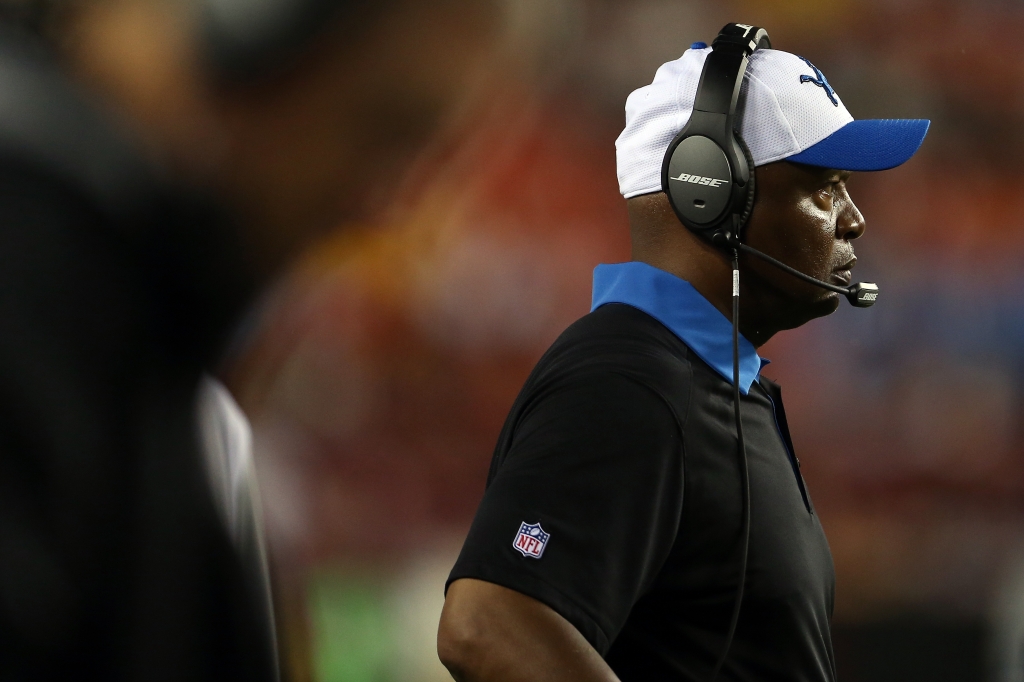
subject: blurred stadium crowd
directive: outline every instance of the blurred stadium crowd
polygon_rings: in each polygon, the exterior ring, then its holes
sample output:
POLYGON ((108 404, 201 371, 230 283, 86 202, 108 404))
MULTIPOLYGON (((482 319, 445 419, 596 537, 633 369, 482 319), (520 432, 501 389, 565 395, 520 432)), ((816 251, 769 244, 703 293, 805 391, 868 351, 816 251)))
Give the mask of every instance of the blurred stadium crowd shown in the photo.
MULTIPOLYGON (((443 583, 479 500, 500 424, 530 368, 563 328, 588 311, 592 267, 630 258, 625 206, 617 191, 613 142, 622 126, 625 96, 696 40, 709 40, 729 20, 766 26, 778 48, 807 56, 826 74, 854 117, 930 118, 931 135, 913 162, 880 176, 853 176, 850 191, 868 220, 856 277, 881 284, 882 303, 866 314, 846 310, 774 339, 761 352, 773 361, 765 373, 783 384, 796 448, 832 547, 838 575, 836 643, 840 677, 846 680, 1023 680, 1024 668, 1024 447, 1021 433, 1024 326, 1024 133, 1024 64, 1015 45, 1024 28, 1024 5, 1006 0, 834 0, 825 4, 806 0, 505 0, 500 30, 477 59, 471 96, 429 149, 397 170, 390 194, 369 198, 386 209, 319 242, 266 296, 239 335, 224 379, 252 421, 286 677, 297 682, 424 682, 449 679, 433 651, 443 583)), ((290 145, 263 153, 288 157, 264 194, 238 196, 254 216, 278 226, 316 218, 299 210, 317 190, 330 194, 331 168, 325 167, 314 113, 330 106, 312 99, 296 110, 270 109, 260 126, 297 127, 290 145)), ((112 34, 95 60, 126 60, 139 66, 119 73, 169 88, 177 82, 153 43, 171 37, 126 31, 112 34)), ((204 122, 183 95, 179 111, 166 111, 137 95, 135 114, 162 120, 166 135, 204 122)), ((317 78, 334 77, 352 67, 326 58, 317 78)), ((235 160, 242 175, 258 160, 235 160)), ((212 150, 184 149, 200 161, 212 150)), ((139 12, 159 0, 134 0, 139 12)))

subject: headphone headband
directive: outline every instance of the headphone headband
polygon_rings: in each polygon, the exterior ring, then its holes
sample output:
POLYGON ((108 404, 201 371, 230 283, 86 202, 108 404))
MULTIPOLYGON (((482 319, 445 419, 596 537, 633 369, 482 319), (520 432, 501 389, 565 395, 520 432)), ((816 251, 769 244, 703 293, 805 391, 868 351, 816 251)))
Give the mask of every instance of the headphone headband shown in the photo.
POLYGON ((713 42, 713 48, 729 45, 739 47, 748 56, 758 49, 770 48, 771 44, 767 31, 763 28, 737 23, 730 23, 725 26, 713 42))
POLYGON ((767 33, 764 29, 737 24, 728 24, 713 42, 711 54, 707 57, 696 95, 694 109, 711 113, 727 114, 731 120, 734 115, 741 85, 749 56, 757 49, 770 47, 770 41, 767 33), (746 37, 750 32, 754 32, 754 37, 746 37))

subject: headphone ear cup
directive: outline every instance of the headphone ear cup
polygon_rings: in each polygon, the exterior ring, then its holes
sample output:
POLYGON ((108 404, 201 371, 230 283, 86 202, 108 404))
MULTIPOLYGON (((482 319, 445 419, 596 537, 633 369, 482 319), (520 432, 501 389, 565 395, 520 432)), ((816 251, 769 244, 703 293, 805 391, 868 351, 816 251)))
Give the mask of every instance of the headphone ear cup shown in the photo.
POLYGON ((685 127, 667 151, 662 170, 662 185, 676 214, 685 226, 696 233, 708 238, 729 215, 735 189, 731 165, 725 150, 720 143, 703 134, 687 135, 685 127))
POLYGON ((746 193, 742 213, 740 214, 739 229, 740 234, 735 235, 737 239, 741 238, 743 229, 750 217, 756 197, 756 175, 754 161, 751 153, 738 131, 734 131, 734 137, 746 160, 749 171, 749 178, 747 185, 744 189, 746 193))

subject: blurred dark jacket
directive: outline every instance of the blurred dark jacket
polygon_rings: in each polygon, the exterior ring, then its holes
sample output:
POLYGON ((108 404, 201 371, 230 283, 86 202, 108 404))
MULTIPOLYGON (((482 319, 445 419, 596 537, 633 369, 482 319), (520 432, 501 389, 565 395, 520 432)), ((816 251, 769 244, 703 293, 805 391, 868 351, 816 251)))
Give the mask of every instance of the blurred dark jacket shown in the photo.
POLYGON ((273 680, 276 676, 272 626, 263 574, 256 554, 232 542, 211 490, 197 420, 197 393, 204 371, 215 362, 232 327, 253 294, 230 223, 204 202, 167 187, 116 132, 116 128, 65 78, 43 48, 13 28, 0 26, 0 679, 210 680, 273 680))

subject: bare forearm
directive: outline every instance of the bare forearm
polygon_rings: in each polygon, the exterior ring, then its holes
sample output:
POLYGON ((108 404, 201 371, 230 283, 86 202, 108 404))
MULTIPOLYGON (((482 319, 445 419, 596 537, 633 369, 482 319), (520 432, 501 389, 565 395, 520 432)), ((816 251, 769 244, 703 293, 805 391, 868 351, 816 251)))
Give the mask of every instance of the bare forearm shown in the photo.
POLYGON ((553 641, 539 642, 539 638, 528 642, 521 640, 492 640, 485 644, 486 649, 471 654, 461 659, 449 659, 447 663, 450 671, 457 682, 618 682, 618 679, 596 651, 584 640, 580 647, 571 642, 553 641))
POLYGON ((617 678, 598 653, 572 625, 546 605, 512 590, 478 580, 458 580, 450 586, 438 636, 439 657, 458 682, 619 682, 617 678))

